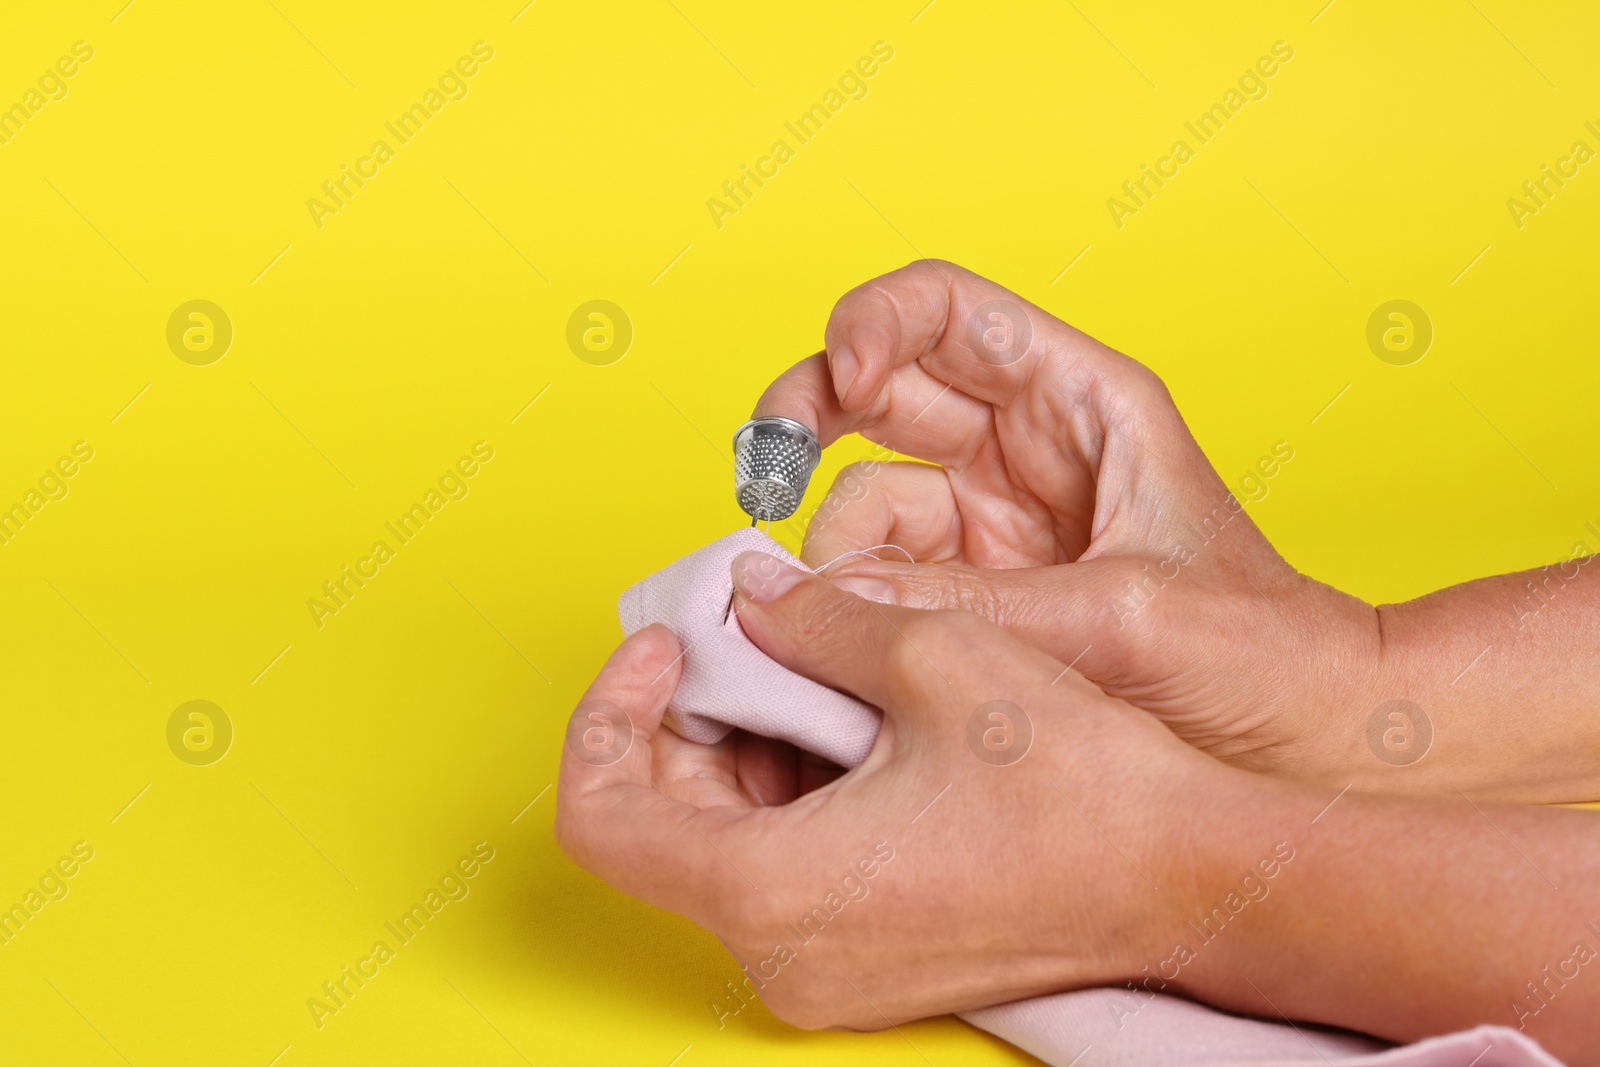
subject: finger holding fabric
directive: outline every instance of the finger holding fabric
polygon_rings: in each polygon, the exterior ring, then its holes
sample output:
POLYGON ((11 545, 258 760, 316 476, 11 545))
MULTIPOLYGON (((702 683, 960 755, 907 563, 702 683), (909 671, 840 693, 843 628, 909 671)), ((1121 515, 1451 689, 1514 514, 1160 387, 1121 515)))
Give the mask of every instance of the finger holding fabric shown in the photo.
POLYGON ((607 706, 624 709, 648 744, 587 759, 568 745, 558 800, 557 837, 571 856, 620 888, 690 917, 722 938, 775 1015, 797 1025, 878 1029, 904 1020, 1093 985, 1178 994, 1239 1014, 1306 1020, 1406 1041, 1486 1023, 1523 1026, 1555 1053, 1586 1064, 1600 1043, 1600 984, 1566 981, 1559 997, 1517 1005, 1528 976, 1542 976, 1592 920, 1582 903, 1600 898, 1600 823, 1590 813, 1336 792, 1233 769, 1180 742, 1154 720, 972 614, 870 603, 808 573, 746 556, 735 561, 741 625, 777 664, 882 705, 885 729, 864 765, 784 806, 758 806, 717 775, 716 745, 680 749, 657 724, 674 684, 674 641, 659 628, 640 631, 612 659, 575 714, 573 730, 584 731, 607 706), (1019 759, 1001 758, 966 731, 971 716, 998 698, 1029 717, 1032 743, 1019 759), (1394 901, 1445 900, 1453 906, 1419 912, 1394 901))
MULTIPOLYGON (((596 770, 574 755, 564 765, 558 837, 581 864, 651 902, 680 911, 715 932, 749 971, 754 988, 780 1017, 804 1026, 841 1025, 863 1028, 1065 988, 1108 982, 1132 970, 1153 922, 1176 923, 1187 888, 1165 898, 1156 885, 1190 886, 1198 876, 1183 819, 1157 819, 1116 799, 1117 789, 1134 789, 1161 809, 1183 811, 1182 790, 1213 792, 1216 777, 1235 773, 1197 754, 1142 713, 1105 695, 1046 656, 971 615, 879 606, 766 556, 745 555, 734 562, 740 625, 775 662, 884 709, 884 725, 864 765, 779 807, 754 804, 730 781, 715 749, 654 733, 649 761, 596 770), (995 701, 1005 701, 1027 720, 1032 739, 1016 761, 998 763, 970 738, 969 719, 995 701), (1139 860, 1132 866, 1106 845, 1101 829, 1139 860), (1056 906, 1064 894, 1078 902, 1064 911, 1056 906)), ((660 691, 645 688, 632 694, 649 731, 660 691)), ((616 700, 615 687, 597 685, 601 698, 616 700)))

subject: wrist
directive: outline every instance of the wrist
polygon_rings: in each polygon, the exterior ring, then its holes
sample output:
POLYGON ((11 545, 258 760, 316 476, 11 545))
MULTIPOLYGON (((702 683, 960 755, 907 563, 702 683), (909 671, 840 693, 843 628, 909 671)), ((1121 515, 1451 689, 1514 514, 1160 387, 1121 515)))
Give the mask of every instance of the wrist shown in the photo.
POLYGON ((1278 718, 1278 743, 1234 762, 1239 767, 1314 786, 1338 788, 1374 774, 1377 762, 1366 740, 1366 724, 1376 708, 1390 698, 1395 675, 1388 609, 1375 606, 1302 576, 1300 593, 1276 612, 1296 637, 1275 651, 1282 671, 1294 679, 1273 697, 1270 713, 1278 718))
POLYGON ((1593 716, 1593 681, 1589 661, 1571 653, 1579 631, 1565 627, 1561 611, 1586 608, 1575 595, 1536 618, 1525 604, 1524 579, 1516 575, 1482 580, 1379 609, 1384 635, 1382 660, 1362 709, 1362 739, 1348 776, 1359 790, 1400 794, 1453 794, 1458 788, 1485 799, 1531 803, 1583 801, 1600 798, 1600 778, 1593 755, 1600 742, 1600 721, 1593 716))
POLYGON ((1149 865, 1149 892, 1134 904, 1141 909, 1136 922, 1122 942, 1105 984, 1130 986, 1137 995, 1164 991, 1198 997, 1223 956, 1213 949, 1223 931, 1242 919, 1272 892, 1280 874, 1297 856, 1297 844, 1289 827, 1296 818, 1302 826, 1316 813, 1307 809, 1313 790, 1264 775, 1244 771, 1202 756, 1164 773, 1162 793, 1147 797, 1152 818, 1164 828, 1150 852, 1162 861, 1149 865))
POLYGON ((1194 806, 1193 840, 1185 871, 1174 872, 1172 897, 1178 906, 1160 917, 1146 944, 1148 957, 1126 981, 1137 995, 1164 992, 1214 1004, 1238 1004, 1243 975, 1260 972, 1256 965, 1273 951, 1271 943, 1262 941, 1263 913, 1282 906, 1277 899, 1289 885, 1303 881, 1292 874, 1322 813, 1345 794, 1224 767, 1225 774, 1206 783, 1208 802, 1194 806))
POLYGON ((1441 755, 1453 746, 1436 735, 1446 710, 1467 691, 1452 692, 1453 686, 1488 642, 1451 630, 1453 622, 1425 599, 1403 603, 1372 606, 1338 594, 1347 603, 1328 616, 1336 621, 1311 629, 1317 640, 1313 680, 1300 688, 1297 706, 1288 713, 1294 739, 1283 748, 1270 774, 1321 789, 1417 795, 1451 791, 1455 775, 1470 775, 1469 766, 1486 758, 1505 762, 1505 755, 1457 739, 1452 754, 1441 755))

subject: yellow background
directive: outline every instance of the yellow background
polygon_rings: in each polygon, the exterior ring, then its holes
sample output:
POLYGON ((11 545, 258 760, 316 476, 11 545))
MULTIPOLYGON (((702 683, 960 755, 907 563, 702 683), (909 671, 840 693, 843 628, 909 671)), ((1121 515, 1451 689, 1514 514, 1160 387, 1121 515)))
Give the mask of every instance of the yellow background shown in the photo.
MULTIPOLYGON (((618 638, 614 599, 627 584, 737 525, 727 440, 768 380, 817 346, 832 302, 849 287, 923 254, 962 262, 1141 359, 1164 375, 1207 453, 1230 483, 1279 439, 1297 451, 1251 514, 1301 569, 1371 599, 1402 599, 1454 581, 1564 558, 1599 517, 1593 323, 1600 164, 1590 164, 1519 230, 1505 202, 1600 119, 1595 13, 1575 3, 1212 5, 830 3, 780 13, 710 0, 339 5, 105 0, 7 7, 0 19, 0 102, 16 101, 78 39, 96 54, 1 152, 0 504, 18 501, 76 440, 96 455, 0 552, 5 741, 0 746, 0 904, 17 900, 80 839, 96 856, 0 953, 0 1032, 5 1062, 299 1064, 566 1061, 633 1063, 1020 1062, 1009 1048, 948 1018, 877 1035, 800 1034, 753 1007, 719 1030, 707 1003, 737 970, 712 937, 611 891, 564 860, 550 834, 557 751, 569 708, 618 638), (305 1004, 480 839, 497 858, 343 1010, 317 1029, 305 1004), (1280 39, 1296 50, 1269 87, 1119 231, 1105 204, 1280 39), (479 39, 496 51, 454 101, 319 230, 305 205, 479 39), (705 203, 881 39, 895 57, 751 202, 717 228, 705 203), (305 604, 480 439, 496 457, 320 631, 305 604), (1369 313, 1395 297, 1422 305, 1437 331, 1430 353, 1407 368, 1380 363, 1363 339, 1369 313), (581 363, 564 341, 568 314, 591 298, 617 302, 635 325, 632 349, 612 366, 581 363), (167 717, 191 698, 224 707, 237 733, 220 763, 189 767, 166 747, 167 717), (219 363, 189 366, 166 347, 168 315, 197 297, 225 308, 236 337, 219 363)), ((820 484, 862 445, 830 449, 820 484)))

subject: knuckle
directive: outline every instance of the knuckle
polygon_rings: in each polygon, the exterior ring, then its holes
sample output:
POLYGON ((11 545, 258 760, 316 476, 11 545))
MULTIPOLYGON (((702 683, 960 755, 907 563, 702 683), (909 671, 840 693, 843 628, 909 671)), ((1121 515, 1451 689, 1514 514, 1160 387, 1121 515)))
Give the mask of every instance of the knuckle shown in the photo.
POLYGON ((836 304, 828 328, 829 332, 837 328, 847 332, 861 328, 864 322, 872 320, 876 314, 886 314, 891 320, 898 317, 899 307, 894 294, 885 285, 893 283, 888 275, 867 282, 846 293, 836 304), (869 310, 864 319, 861 310, 864 306, 869 310))
POLYGON ((1089 597, 1087 606, 1091 624, 1106 653, 1115 655, 1118 651, 1147 644, 1155 634, 1165 627, 1168 607, 1167 598, 1162 595, 1163 585, 1144 568, 1131 561, 1107 569, 1096 594, 1089 597))
POLYGON ((1156 372, 1131 357, 1124 356, 1126 373, 1124 381, 1125 392, 1142 409, 1151 410, 1175 408, 1175 403, 1165 382, 1156 372))
POLYGON ((922 274, 935 274, 941 281, 953 270, 959 269, 956 264, 943 259, 932 257, 922 257, 910 262, 905 269, 922 274))
POLYGON ((935 617, 926 634, 920 639, 924 662, 938 665, 938 671, 929 671, 922 678, 926 697, 946 690, 950 679, 981 677, 1010 672, 1018 666, 1016 653, 1020 646, 990 621, 966 611, 948 609, 934 613, 935 617))
POLYGON ((978 620, 963 612, 948 610, 908 612, 896 625, 900 639, 892 644, 886 656, 887 665, 892 677, 904 688, 926 683, 932 665, 958 652, 964 644, 957 631, 964 628, 963 619, 978 620))
POLYGON ((919 678, 927 669, 927 662, 920 650, 919 638, 914 634, 915 626, 902 626, 899 638, 890 644, 884 655, 887 676, 902 690, 919 678))
POLYGON ((965 570, 955 570, 950 574, 949 607, 993 620, 1000 620, 1003 605, 998 591, 992 582, 977 573, 965 570))

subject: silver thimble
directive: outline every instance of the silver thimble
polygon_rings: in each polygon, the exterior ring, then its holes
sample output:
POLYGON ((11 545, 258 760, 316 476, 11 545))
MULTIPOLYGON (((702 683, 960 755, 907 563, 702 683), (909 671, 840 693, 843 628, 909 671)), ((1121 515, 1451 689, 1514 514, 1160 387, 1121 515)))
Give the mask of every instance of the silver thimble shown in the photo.
POLYGON ((753 419, 740 427, 734 436, 736 497, 741 509, 755 520, 778 521, 789 518, 797 511, 811 476, 820 459, 821 448, 815 433, 805 425, 787 418, 767 416, 753 419))

